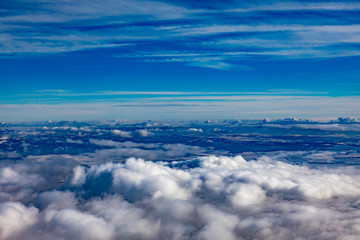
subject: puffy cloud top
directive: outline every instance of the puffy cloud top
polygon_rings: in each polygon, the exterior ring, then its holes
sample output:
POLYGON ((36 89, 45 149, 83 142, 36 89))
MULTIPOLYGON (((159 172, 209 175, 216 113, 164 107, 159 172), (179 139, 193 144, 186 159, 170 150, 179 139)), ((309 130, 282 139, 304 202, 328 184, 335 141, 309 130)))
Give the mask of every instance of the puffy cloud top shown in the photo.
POLYGON ((316 169, 277 161, 265 156, 253 161, 246 161, 243 157, 207 156, 172 164, 146 161, 142 159, 131 158, 123 163, 107 163, 85 166, 74 164, 70 159, 48 156, 45 165, 39 164, 34 171, 30 166, 43 161, 39 156, 19 162, 0 163, 1 180, 0 184, 2 195, 0 206, 0 239, 207 239, 355 239, 360 234, 359 215, 360 179, 357 168, 316 169), (69 166, 73 163, 72 167, 62 167, 65 162, 69 166), (60 184, 60 175, 65 180, 60 184))

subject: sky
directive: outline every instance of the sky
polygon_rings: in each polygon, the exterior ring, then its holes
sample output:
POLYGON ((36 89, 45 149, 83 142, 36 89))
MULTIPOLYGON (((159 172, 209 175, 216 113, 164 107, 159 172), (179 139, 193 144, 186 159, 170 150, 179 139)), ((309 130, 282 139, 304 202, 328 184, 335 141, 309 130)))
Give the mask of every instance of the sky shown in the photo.
POLYGON ((64 0, 52 1, 2 0, 0 6, 0 120, 7 121, 38 120, 87 120, 124 118, 133 119, 253 118, 358 116, 360 108, 360 1, 191 1, 172 0, 166 1, 115 0, 73 1, 64 0))

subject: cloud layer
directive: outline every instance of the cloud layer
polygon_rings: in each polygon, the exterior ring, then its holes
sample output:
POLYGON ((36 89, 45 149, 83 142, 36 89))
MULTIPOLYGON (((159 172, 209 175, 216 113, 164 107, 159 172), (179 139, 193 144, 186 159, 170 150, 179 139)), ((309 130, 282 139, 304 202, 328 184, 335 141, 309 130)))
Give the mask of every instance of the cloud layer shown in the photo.
POLYGON ((56 53, 106 48, 114 49, 115 57, 154 62, 183 62, 185 65, 226 70, 244 70, 252 68, 233 62, 249 58, 276 58, 280 59, 297 58, 328 58, 359 55, 359 22, 357 17, 360 10, 358 1, 315 2, 287 1, 258 1, 249 3, 240 1, 230 2, 204 2, 196 4, 190 1, 141 1, 137 0, 123 1, 105 0, 107 1, 92 1, 91 4, 80 2, 70 4, 66 1, 47 2, 35 1, 30 4, 26 1, 5 1, 3 9, 0 46, 0 54, 56 53))
POLYGON ((110 239, 192 239, 207 240, 223 238, 228 239, 356 239, 359 235, 360 204, 359 143, 358 118, 317 119, 283 119, 210 121, 140 122, 126 120, 77 122, 2 123, 0 130, 0 240, 35 239, 110 239))
MULTIPOLYGON (((219 119, 242 118, 280 118, 294 116, 302 118, 317 117, 357 116, 360 105, 359 96, 353 96, 334 97, 328 96, 312 96, 300 94, 295 94, 291 96, 277 95, 248 94, 234 93, 233 95, 220 93, 216 96, 205 93, 198 93, 193 96, 188 96, 192 93, 180 93, 179 96, 159 96, 131 98, 125 95, 119 95, 123 98, 118 102, 110 101, 105 98, 95 102, 86 97, 83 102, 75 103, 68 96, 49 96, 44 99, 44 103, 34 103, 33 100, 36 95, 20 99, 20 104, 0 104, 0 111, 4 113, 0 116, 0 120, 5 121, 20 121, 24 119, 37 121, 52 120, 89 120, 116 119, 116 118, 152 120, 185 119, 206 119, 215 117, 219 119)), ((95 92, 87 96, 96 96, 95 92)), ((138 131, 137 135, 146 134, 138 131)))
POLYGON ((280 162, 265 156, 253 161, 245 161, 242 157, 210 156, 170 164, 151 162, 140 159, 132 158, 123 163, 114 163, 110 162, 87 167, 76 164, 71 158, 48 156, 9 162, 0 162, 1 175, 0 184, 2 194, 0 206, 0 239, 164 239, 355 239, 360 233, 359 223, 360 215, 359 209, 360 181, 358 170, 353 168, 316 169, 280 162))

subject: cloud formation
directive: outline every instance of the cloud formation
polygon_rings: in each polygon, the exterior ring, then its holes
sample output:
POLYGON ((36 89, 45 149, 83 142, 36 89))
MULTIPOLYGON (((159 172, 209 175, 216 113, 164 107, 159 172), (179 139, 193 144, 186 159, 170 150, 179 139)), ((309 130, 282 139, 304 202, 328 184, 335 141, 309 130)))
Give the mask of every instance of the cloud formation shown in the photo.
MULTIPOLYGON (((98 150, 94 153, 87 154, 88 157, 81 157, 82 161, 90 161, 105 162, 110 160, 124 160, 132 156, 138 158, 145 158, 149 160, 159 160, 163 161, 172 160, 190 155, 200 154, 204 150, 200 147, 187 145, 178 143, 174 144, 145 143, 137 143, 128 141, 124 142, 117 142, 110 140, 104 140, 90 139, 90 143, 100 146, 111 147, 109 148, 98 150)), ((139 135, 142 137, 146 137, 148 135, 139 135)), ((148 131, 142 129, 147 133, 148 131)))
POLYGON ((35 53, 39 54, 78 51, 106 48, 114 49, 117 57, 142 61, 169 62, 182 62, 189 66, 193 66, 227 70, 245 70, 251 67, 233 63, 249 57, 261 59, 265 57, 282 59, 295 58, 329 58, 360 55, 358 47, 359 39, 359 22, 356 17, 360 9, 359 1, 345 2, 341 1, 321 3, 317 2, 279 1, 233 2, 210 2, 194 3, 187 1, 122 1, 108 0, 104 1, 92 1, 91 4, 80 2, 70 4, 66 1, 47 2, 37 1, 30 3, 26 1, 5 1, 3 11, 0 44, 0 54, 6 55, 35 53), (128 49, 129 45, 137 47, 128 49), (192 48, 187 44, 191 42, 192 48))
POLYGON ((1 192, 6 193, 8 197, 2 197, 0 203, 0 239, 7 239, 140 239, 276 239, 355 239, 359 234, 359 211, 360 181, 358 170, 354 168, 312 169, 306 166, 292 165, 264 156, 256 160, 246 161, 241 157, 211 156, 201 157, 191 160, 168 164, 146 161, 142 159, 131 158, 123 163, 114 163, 110 162, 87 167, 70 163, 62 157, 49 156, 45 158, 37 157, 17 162, 9 162, 1 165, 1 192), (41 162, 35 170, 29 167, 41 162), (64 181, 58 180, 61 175, 64 181))
POLYGON ((283 95, 241 94, 225 94, 211 95, 204 93, 191 96, 187 94, 176 96, 157 96, 139 99, 135 98, 127 98, 129 103, 125 105, 116 104, 112 101, 105 100, 100 102, 94 102, 87 100, 81 103, 71 103, 71 98, 64 97, 61 101, 56 104, 51 99, 47 103, 39 104, 32 104, 33 97, 28 100, 29 104, 0 104, 0 111, 4 113, 0 116, 2 121, 10 121, 28 119, 30 115, 32 120, 38 121, 49 120, 87 120, 91 119, 96 120, 121 118, 134 119, 149 119, 153 120, 168 119, 203 119, 216 117, 220 119, 249 118, 281 118, 288 117, 289 115, 303 118, 318 117, 357 116, 360 103, 358 96, 335 97, 325 96, 316 96, 297 94, 290 96, 283 95), (167 105, 170 101, 173 105, 167 105))
POLYGON ((111 131, 114 135, 119 135, 119 136, 128 138, 131 137, 131 132, 125 131, 115 129, 111 131))

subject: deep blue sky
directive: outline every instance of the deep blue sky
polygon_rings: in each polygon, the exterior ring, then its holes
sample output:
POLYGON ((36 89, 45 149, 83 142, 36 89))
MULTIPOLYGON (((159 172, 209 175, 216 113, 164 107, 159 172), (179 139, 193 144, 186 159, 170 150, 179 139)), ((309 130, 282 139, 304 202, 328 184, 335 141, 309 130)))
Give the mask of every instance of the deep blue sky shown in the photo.
POLYGON ((335 117, 339 115, 358 115, 360 107, 357 103, 360 93, 360 1, 149 1, 132 0, 78 1, 5 1, 0 1, 0 107, 2 120, 80 119, 123 118, 173 118, 163 106, 170 103, 185 114, 176 117, 190 118, 253 117, 280 117, 290 115, 305 117, 335 117), (143 106, 114 112, 111 106, 124 103, 143 106), (186 111, 181 106, 191 104, 194 109, 186 111), (225 107, 220 102, 225 102, 227 112, 217 113, 225 107), (255 106, 248 102, 266 101, 255 106), (100 102, 100 109, 110 108, 107 112, 98 112, 100 102), (275 102, 285 96, 292 99, 275 102), (333 110, 319 111, 331 105, 333 110), (215 102, 210 110, 209 102, 215 102), (268 102, 273 101, 272 105, 265 107, 268 102), (28 113, 19 115, 19 111, 28 113))

